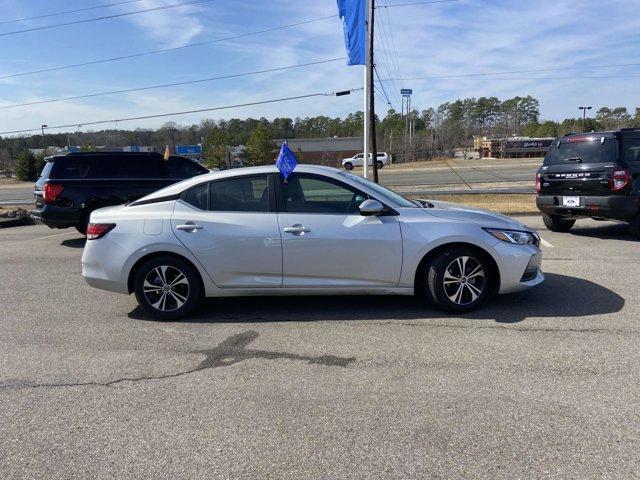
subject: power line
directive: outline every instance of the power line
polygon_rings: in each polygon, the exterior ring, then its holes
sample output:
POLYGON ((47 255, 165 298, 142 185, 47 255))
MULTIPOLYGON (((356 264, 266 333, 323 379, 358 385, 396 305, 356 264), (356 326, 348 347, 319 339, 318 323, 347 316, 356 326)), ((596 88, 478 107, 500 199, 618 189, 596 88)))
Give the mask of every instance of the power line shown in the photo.
POLYGON ((381 5, 375 7, 377 8, 389 8, 398 7, 411 6, 431 4, 448 3, 458 2, 460 0, 432 0, 430 1, 422 1, 406 3, 397 4, 393 4, 381 5))
POLYGON ((211 2, 216 0, 192 0, 190 1, 176 4, 166 5, 129 12, 109 15, 98 17, 67 22, 30 28, 26 29, 0 33, 0 37, 42 30, 75 25, 98 21, 112 19, 132 15, 170 9, 185 6, 196 5, 211 2))
POLYGON ((1 25, 39 19, 70 14, 105 8, 115 6, 134 3, 138 3, 144 0, 128 0, 124 1, 103 4, 94 6, 52 13, 29 17, 25 17, 17 19, 10 20, 0 21, 0 25, 1 25))
POLYGON ((344 57, 340 57, 331 59, 273 68, 227 75, 187 81, 140 87, 117 90, 66 97, 28 102, 8 105, 0 105, 0 109, 8 109, 17 107, 28 106, 89 98, 140 91, 195 84, 227 79, 280 71, 297 68, 317 65, 344 60, 344 57))
POLYGON ((382 90, 384 96, 389 107, 394 108, 388 96, 383 84, 380 80, 380 77, 376 65, 374 65, 374 72, 377 78, 378 78, 378 82, 382 90))
POLYGON ((482 72, 463 74, 436 76, 424 76, 408 77, 391 79, 389 78, 382 81, 392 81, 397 80, 401 81, 429 79, 448 79, 483 76, 502 75, 528 73, 559 71, 601 68, 612 68, 619 67, 640 66, 640 63, 624 63, 622 64, 607 64, 603 65, 581 66, 546 68, 536 69, 488 72, 482 72))
POLYGON ((42 129, 48 130, 66 128, 74 128, 79 125, 86 126, 111 123, 166 117, 214 111, 275 103, 315 97, 328 96, 342 96, 347 92, 351 93, 357 91, 362 90, 362 88, 356 88, 348 90, 329 92, 307 94, 281 98, 231 105, 183 111, 148 115, 116 119, 92 121, 80 121, 69 124, 28 129, 0 132, 0 135, 16 134, 34 132, 38 132, 42 129))
POLYGON ((91 61, 55 67, 32 71, 0 76, 0 79, 14 78, 24 76, 44 73, 99 64, 112 62, 175 51, 183 49, 213 44, 222 42, 285 29, 308 24, 329 19, 336 19, 335 14, 330 16, 320 17, 312 19, 256 31, 212 40, 188 44, 181 46, 155 50, 133 54, 91 61))

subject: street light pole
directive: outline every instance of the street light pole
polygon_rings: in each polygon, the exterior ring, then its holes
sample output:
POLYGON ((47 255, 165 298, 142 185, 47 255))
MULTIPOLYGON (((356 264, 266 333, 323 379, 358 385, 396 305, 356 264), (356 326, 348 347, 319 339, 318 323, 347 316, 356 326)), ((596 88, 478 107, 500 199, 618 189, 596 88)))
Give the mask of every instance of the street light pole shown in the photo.
POLYGON ((44 124, 41 126, 42 130, 42 134, 43 150, 43 154, 46 155, 46 143, 44 129, 49 127, 47 126, 49 125, 44 124))
POLYGON ((580 106, 579 109, 582 110, 583 114, 582 123, 582 130, 583 134, 585 132, 586 114, 587 110, 591 110, 592 108, 592 106, 580 106))

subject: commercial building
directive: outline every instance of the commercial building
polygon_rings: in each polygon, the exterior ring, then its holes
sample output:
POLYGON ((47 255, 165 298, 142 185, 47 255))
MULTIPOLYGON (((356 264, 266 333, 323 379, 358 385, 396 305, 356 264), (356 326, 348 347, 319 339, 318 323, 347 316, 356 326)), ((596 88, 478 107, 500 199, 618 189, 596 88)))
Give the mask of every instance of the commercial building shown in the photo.
MULTIPOLYGON (((334 137, 332 138, 305 138, 291 139, 287 140, 290 150, 296 154, 300 163, 322 165, 340 167, 343 159, 351 157, 356 154, 362 152, 363 148, 363 137, 334 137)), ((282 139, 275 140, 276 146, 279 150, 285 140, 282 139)))
POLYGON ((474 140, 474 150, 478 152, 480 158, 521 158, 544 157, 555 138, 549 138, 511 137, 497 139, 499 138, 476 137, 474 140))

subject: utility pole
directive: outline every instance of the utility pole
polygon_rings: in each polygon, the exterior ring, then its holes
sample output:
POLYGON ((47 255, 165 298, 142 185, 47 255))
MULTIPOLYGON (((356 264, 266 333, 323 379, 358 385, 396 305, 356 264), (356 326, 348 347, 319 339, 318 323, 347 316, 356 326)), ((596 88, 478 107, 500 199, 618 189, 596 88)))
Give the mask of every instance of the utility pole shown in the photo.
POLYGON ((78 125, 77 129, 78 137, 78 145, 81 149, 82 147, 82 133, 80 129, 81 129, 82 125, 78 125))
POLYGON ((587 110, 591 110, 592 108, 592 106, 580 106, 579 109, 582 110, 583 114, 582 123, 582 130, 583 134, 585 132, 586 114, 587 110))
POLYGON ((43 154, 46 155, 46 145, 45 134, 44 129, 49 127, 45 124, 44 124, 41 126, 42 130, 42 134, 43 150, 43 154))
MULTIPOLYGON (((375 0, 367 0, 369 3, 369 20, 368 24, 369 48, 368 74, 369 78, 369 97, 370 131, 371 153, 372 163, 373 181, 378 184, 377 151, 376 124, 375 117, 374 77, 373 70, 375 66, 374 61, 374 28, 375 0)), ((368 164, 368 157, 364 162, 368 164)))
POLYGON ((175 132, 177 132, 177 129, 173 127, 172 127, 168 129, 168 131, 171 135, 172 143, 172 153, 175 153, 175 132))

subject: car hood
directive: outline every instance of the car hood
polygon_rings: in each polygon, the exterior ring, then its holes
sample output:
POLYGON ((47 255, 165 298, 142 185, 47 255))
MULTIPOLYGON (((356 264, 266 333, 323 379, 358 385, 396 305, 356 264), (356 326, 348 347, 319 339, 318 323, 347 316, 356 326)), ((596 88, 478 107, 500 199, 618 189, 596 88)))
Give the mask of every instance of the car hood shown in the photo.
POLYGON ((511 229, 516 230, 532 230, 521 223, 509 217, 495 212, 448 202, 428 200, 429 207, 424 210, 429 214, 441 218, 473 223, 482 227, 511 229))

